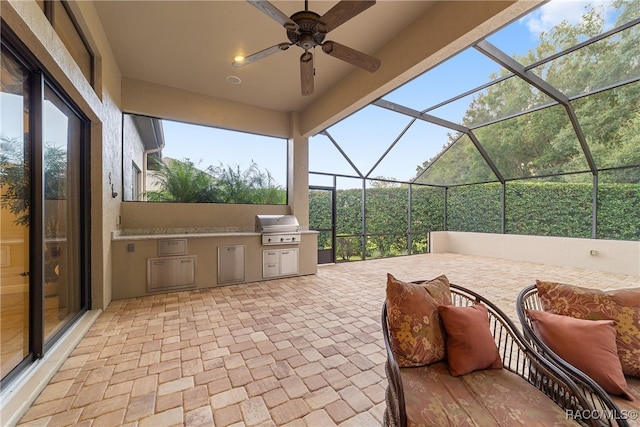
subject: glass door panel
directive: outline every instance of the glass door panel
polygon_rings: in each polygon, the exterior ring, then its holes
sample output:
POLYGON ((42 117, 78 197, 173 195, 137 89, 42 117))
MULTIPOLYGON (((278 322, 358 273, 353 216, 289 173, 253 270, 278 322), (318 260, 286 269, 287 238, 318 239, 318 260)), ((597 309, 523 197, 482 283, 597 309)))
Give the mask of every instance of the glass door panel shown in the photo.
POLYGON ((318 264, 335 263, 335 189, 331 187, 323 187, 309 186, 310 221, 309 229, 318 231, 318 264))
POLYGON ((43 110, 44 178, 44 334, 45 343, 81 310, 80 239, 80 185, 79 172, 82 123, 70 108, 47 86, 45 90, 45 98, 43 110))
POLYGON ((29 355, 29 253, 30 177, 29 178, 31 142, 29 136, 29 126, 30 109, 28 73, 4 47, 1 52, 0 107, 0 275, 0 378, 4 377, 29 355))

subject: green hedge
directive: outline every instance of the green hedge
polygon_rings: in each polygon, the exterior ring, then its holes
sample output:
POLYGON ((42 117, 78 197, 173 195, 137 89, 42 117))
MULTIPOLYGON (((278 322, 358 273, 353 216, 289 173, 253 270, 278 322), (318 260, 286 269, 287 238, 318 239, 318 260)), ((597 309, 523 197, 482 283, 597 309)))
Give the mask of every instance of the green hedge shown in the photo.
MULTIPOLYGON (((590 238, 592 229, 592 202, 593 186, 589 183, 572 183, 511 181, 507 183, 505 189, 505 233, 512 234, 590 238)), ((408 241, 408 217, 409 195, 407 186, 371 188, 366 190, 366 233, 365 258, 393 256, 407 253, 408 241)), ((502 187, 499 183, 452 187, 447 190, 447 230, 456 231, 501 233, 502 187)), ((600 184, 598 188, 597 225, 597 237, 601 239, 640 240, 640 184, 600 184)), ((411 195, 412 253, 426 252, 428 231, 444 230, 444 190, 440 188, 413 185, 411 195)), ((336 191, 337 210, 338 260, 362 259, 362 190, 357 188, 336 191)), ((310 192, 310 227, 328 226, 325 212, 330 212, 329 192, 310 192)), ((326 242, 320 242, 320 246, 327 247, 329 236, 322 237, 326 242)))
POLYGON ((447 229, 453 231, 483 232, 490 233, 501 233, 501 198, 502 186, 498 183, 485 184, 450 188, 447 192, 447 229))
POLYGON ((629 240, 640 240, 640 184, 599 184, 598 189, 597 220, 597 238, 602 239, 629 240))

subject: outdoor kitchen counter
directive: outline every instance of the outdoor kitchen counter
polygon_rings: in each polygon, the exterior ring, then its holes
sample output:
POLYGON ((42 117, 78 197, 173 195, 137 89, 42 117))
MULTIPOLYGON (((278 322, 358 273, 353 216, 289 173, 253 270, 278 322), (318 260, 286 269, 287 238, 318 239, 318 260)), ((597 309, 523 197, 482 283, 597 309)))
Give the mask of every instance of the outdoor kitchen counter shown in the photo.
MULTIPOLYGON (((112 232, 112 241, 129 240, 150 240, 167 239, 202 238, 239 237, 248 237, 261 236, 263 233, 252 231, 235 230, 215 231, 199 231, 192 229, 126 229, 112 232)), ((300 234, 319 234, 314 230, 300 230, 300 234)))
POLYGON ((266 246, 262 244, 261 234, 252 228, 228 228, 171 228, 125 229, 112 232, 112 261, 113 300, 151 295, 162 291, 157 290, 152 292, 148 290, 148 261, 160 258, 165 259, 180 257, 195 257, 195 284, 178 289, 167 289, 162 292, 199 289, 226 285, 241 286, 245 283, 267 280, 263 275, 263 251, 272 251, 298 249, 298 272, 289 276, 317 274, 317 231, 309 230, 300 230, 301 238, 299 244, 279 244, 266 246), (218 253, 219 247, 244 246, 245 271, 245 280, 237 283, 218 283, 218 253), (180 240, 186 240, 186 254, 159 257, 160 240, 180 240))
POLYGON ((166 239, 203 238, 237 236, 261 236, 261 233, 256 232, 229 231, 225 232, 182 232, 162 233, 132 234, 124 234, 113 232, 112 237, 112 241, 127 240, 153 240, 166 239))

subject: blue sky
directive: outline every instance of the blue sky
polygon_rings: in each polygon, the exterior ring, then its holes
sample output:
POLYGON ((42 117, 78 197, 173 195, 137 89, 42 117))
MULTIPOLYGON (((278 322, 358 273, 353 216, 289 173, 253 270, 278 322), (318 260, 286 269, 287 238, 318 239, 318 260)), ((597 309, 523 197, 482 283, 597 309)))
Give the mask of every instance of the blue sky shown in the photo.
MULTIPOLYGON (((10 138, 17 138, 22 139, 24 135, 24 121, 22 120, 23 110, 23 97, 16 95, 5 93, 0 96, 0 135, 10 138)), ((46 142, 65 149, 67 144, 68 122, 67 117, 54 105, 49 101, 45 100, 44 107, 44 118, 43 137, 46 142)))
MULTIPOLYGON (((241 166, 244 170, 253 159, 263 169, 268 169, 283 187, 286 181, 286 141, 202 127, 165 122, 165 138, 168 142, 163 155, 176 158, 189 158, 202 167, 221 163, 241 166)), ((420 110, 488 82, 490 74, 499 72, 499 66, 472 48, 457 55, 444 64, 387 95, 385 99, 420 110)), ((394 140, 410 121, 410 118, 375 107, 367 107, 329 128, 328 131, 354 163, 362 174, 367 174, 394 140)), ((548 30, 565 19, 574 24, 581 17, 586 1, 554 0, 489 37, 489 41, 510 55, 523 55, 537 44, 540 32, 548 30)), ((414 176, 417 165, 436 155, 447 141, 449 129, 421 122, 413 125, 370 176, 382 176, 405 180, 414 176)), ((310 140, 310 170, 353 175, 357 174, 325 136, 315 136, 310 140)), ((460 121, 470 101, 472 97, 434 111, 434 115, 456 122, 460 121)), ((331 180, 311 176, 310 184, 329 185, 331 180)))
MULTIPOLYGON (((246 169, 253 159, 262 170, 269 170, 281 186, 286 184, 286 140, 166 121, 164 127, 166 146, 163 152, 165 156, 180 159, 189 158, 203 169, 210 165, 216 166, 222 163, 246 169)), ((384 97, 389 100, 420 110, 489 81, 489 75, 499 70, 498 65, 489 60, 474 49, 467 49, 445 63, 384 97)), ((367 107, 329 128, 330 133, 356 165, 362 174, 367 174, 387 148, 410 121, 407 117, 375 107, 367 107)), ((565 19, 573 23, 583 14, 586 2, 574 0, 552 0, 525 17, 504 28, 487 39, 510 55, 523 55, 536 45, 541 31, 546 31, 565 19)), ((447 141, 450 130, 426 123, 420 122, 413 125, 371 175, 407 180, 414 176, 416 166, 436 155, 447 141)), ((310 170, 355 175, 356 173, 325 136, 312 137, 310 144, 310 170)), ((22 99, 14 95, 2 94, 0 98, 0 134, 11 137, 22 136, 22 99)), ((461 120, 469 100, 462 101, 431 113, 456 123, 461 120)), ((53 123, 47 126, 52 141, 65 141, 66 130, 53 123)), ((328 180, 311 177, 310 184, 331 184, 328 180)), ((602 6, 610 2, 598 2, 602 6)))
POLYGON ((253 160, 262 171, 268 170, 283 188, 286 184, 287 143, 284 139, 231 131, 209 127, 167 121, 163 121, 163 127, 166 144, 162 156, 177 159, 188 158, 201 169, 205 169, 209 166, 230 165, 234 167, 239 164, 241 170, 247 169, 253 160))

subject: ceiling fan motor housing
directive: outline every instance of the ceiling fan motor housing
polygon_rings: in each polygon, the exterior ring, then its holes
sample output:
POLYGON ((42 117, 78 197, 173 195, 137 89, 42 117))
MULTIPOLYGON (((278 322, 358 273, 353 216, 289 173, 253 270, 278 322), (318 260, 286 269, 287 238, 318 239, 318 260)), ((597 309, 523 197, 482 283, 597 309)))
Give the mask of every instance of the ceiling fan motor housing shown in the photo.
POLYGON ((310 49, 323 43, 326 35, 326 31, 322 31, 323 24, 320 21, 320 15, 311 11, 298 11, 289 18, 298 25, 298 31, 292 31, 287 28, 287 36, 291 42, 293 44, 297 45, 306 50, 310 49))
POLYGON ((375 4, 377 0, 341 0, 331 8, 322 16, 314 12, 308 10, 308 0, 305 0, 305 10, 297 12, 289 17, 283 13, 268 0, 246 0, 284 27, 288 38, 290 42, 278 44, 250 55, 242 61, 233 61, 232 66, 238 67, 251 63, 280 51, 288 49, 292 45, 300 46, 304 51, 300 58, 301 95, 311 95, 314 90, 314 78, 315 70, 313 62, 313 54, 310 50, 320 45, 324 53, 370 72, 376 71, 380 65, 380 60, 364 53, 332 41, 325 41, 326 34, 375 4))

